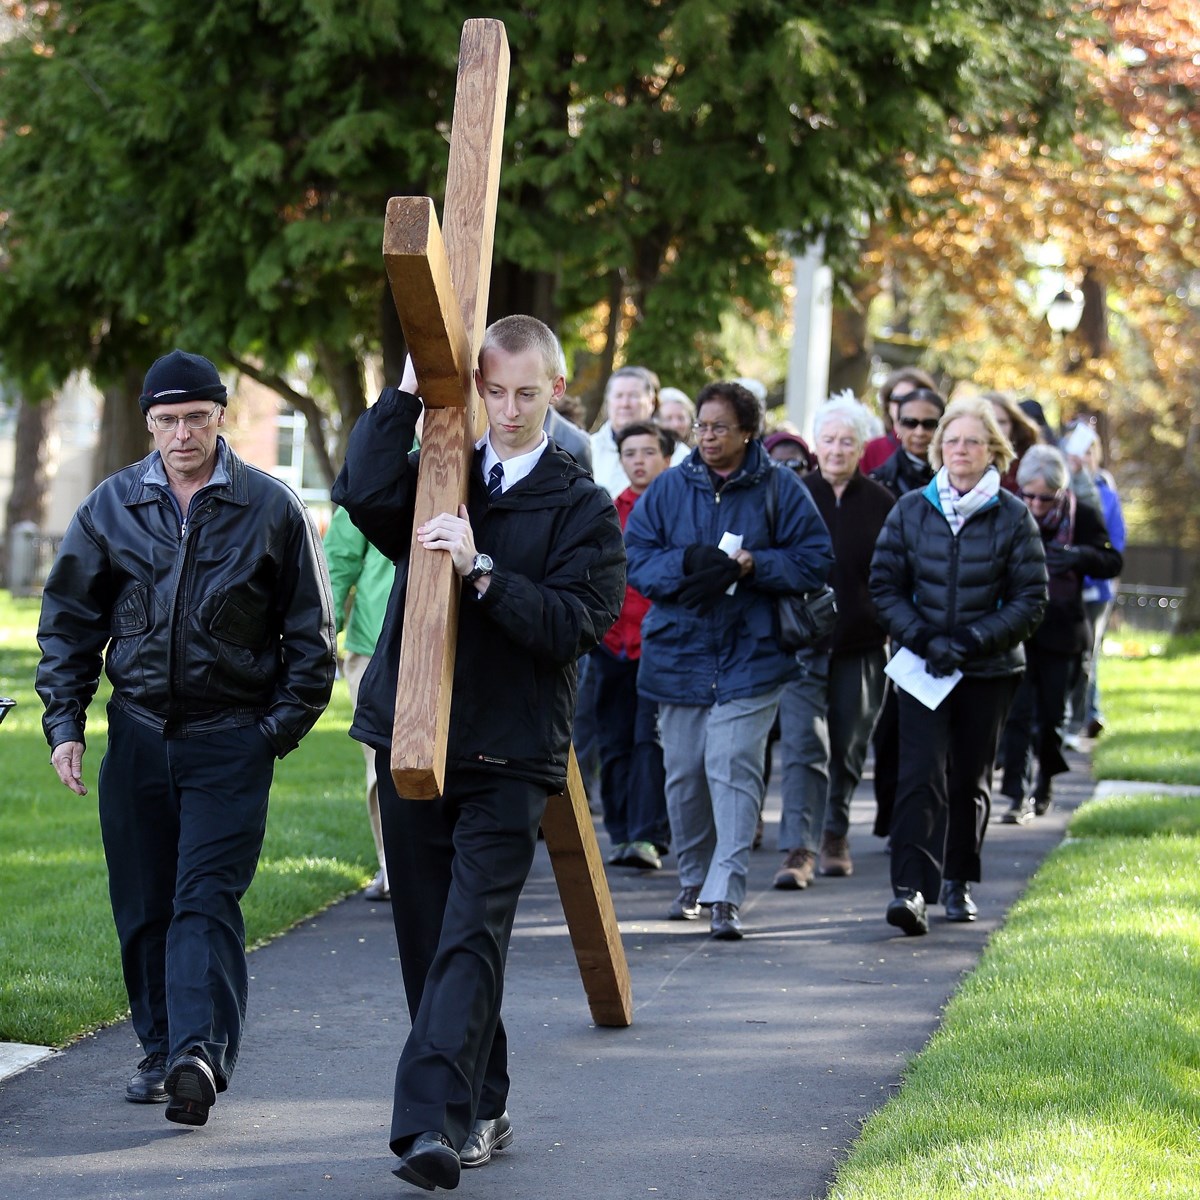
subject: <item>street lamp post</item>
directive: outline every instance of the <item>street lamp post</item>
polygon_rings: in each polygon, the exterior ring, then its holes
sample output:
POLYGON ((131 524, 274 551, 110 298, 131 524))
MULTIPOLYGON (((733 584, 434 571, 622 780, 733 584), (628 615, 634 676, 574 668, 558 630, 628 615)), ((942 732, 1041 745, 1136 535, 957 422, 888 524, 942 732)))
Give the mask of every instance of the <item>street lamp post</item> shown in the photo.
MULTIPOLYGON (((1084 306, 1084 297, 1080 290, 1073 288, 1065 288, 1058 292, 1050 302, 1045 313, 1046 320, 1057 341, 1065 345, 1066 337, 1078 328, 1083 314, 1084 306)), ((1068 353, 1063 369, 1069 373, 1073 364, 1068 353)))

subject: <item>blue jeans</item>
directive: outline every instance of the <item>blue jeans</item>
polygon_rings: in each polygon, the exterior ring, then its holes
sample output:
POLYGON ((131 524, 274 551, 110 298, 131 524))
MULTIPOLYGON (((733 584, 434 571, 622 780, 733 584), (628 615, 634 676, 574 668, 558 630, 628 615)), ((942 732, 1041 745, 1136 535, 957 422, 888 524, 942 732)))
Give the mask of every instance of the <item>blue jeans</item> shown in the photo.
POLYGON ((246 1010, 248 983, 241 899, 253 879, 263 841, 275 755, 264 734, 254 725, 186 738, 168 739, 109 705, 109 742, 98 777, 100 823, 109 873, 110 894, 134 1029, 147 1053, 162 1052, 174 1057, 198 1045, 213 1067, 218 1090, 224 1090, 237 1060, 246 1010))
POLYGON ((724 901, 740 906, 745 897, 750 849, 759 815, 763 790, 763 765, 766 742, 783 689, 781 685, 762 694, 707 707, 660 704, 668 813, 681 886, 700 886, 700 902, 708 904, 724 901))

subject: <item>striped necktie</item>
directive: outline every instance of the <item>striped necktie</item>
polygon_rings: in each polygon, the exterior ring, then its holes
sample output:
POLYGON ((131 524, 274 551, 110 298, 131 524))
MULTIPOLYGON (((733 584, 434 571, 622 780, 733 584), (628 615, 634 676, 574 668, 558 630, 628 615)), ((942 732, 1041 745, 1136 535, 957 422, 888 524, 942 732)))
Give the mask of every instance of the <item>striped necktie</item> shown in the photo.
POLYGON ((497 462, 490 470, 487 484, 489 496, 493 501, 503 494, 504 470, 502 462, 497 462))

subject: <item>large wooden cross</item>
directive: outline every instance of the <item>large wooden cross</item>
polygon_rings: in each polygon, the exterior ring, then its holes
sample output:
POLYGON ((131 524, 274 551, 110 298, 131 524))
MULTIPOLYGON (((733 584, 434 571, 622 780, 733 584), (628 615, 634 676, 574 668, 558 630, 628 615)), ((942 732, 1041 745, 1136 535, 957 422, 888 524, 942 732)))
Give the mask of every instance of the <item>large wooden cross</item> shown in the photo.
MULTIPOLYGON (((485 328, 508 77, 509 50, 502 22, 471 19, 463 25, 444 208, 444 238, 428 197, 394 197, 387 206, 383 248, 388 278, 425 407, 390 765, 398 793, 406 797, 431 798, 441 795, 444 779, 461 585, 449 554, 425 552, 416 541, 415 529, 440 512, 456 513, 467 498, 470 468, 484 416, 476 400, 472 371, 485 328)), ((629 1026, 633 1016, 628 968, 584 790, 572 750, 566 792, 548 801, 543 830, 592 1016, 598 1025, 629 1026)))

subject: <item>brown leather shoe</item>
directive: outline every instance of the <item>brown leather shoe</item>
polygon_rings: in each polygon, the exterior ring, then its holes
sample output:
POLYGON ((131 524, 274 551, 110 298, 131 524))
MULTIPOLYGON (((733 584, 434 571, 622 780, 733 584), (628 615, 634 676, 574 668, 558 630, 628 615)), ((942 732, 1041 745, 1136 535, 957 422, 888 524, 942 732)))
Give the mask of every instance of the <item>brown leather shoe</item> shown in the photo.
POLYGON ((812 852, 803 847, 789 851, 780 870, 776 874, 773 881, 773 888, 784 890, 801 890, 808 887, 814 877, 816 859, 812 852))
POLYGON ((843 877, 853 875, 853 866, 848 847, 847 837, 827 834, 823 835, 819 861, 819 872, 822 876, 843 877))

